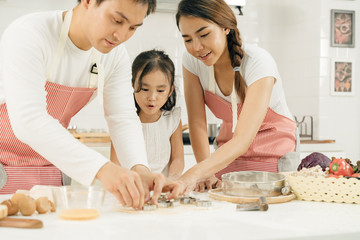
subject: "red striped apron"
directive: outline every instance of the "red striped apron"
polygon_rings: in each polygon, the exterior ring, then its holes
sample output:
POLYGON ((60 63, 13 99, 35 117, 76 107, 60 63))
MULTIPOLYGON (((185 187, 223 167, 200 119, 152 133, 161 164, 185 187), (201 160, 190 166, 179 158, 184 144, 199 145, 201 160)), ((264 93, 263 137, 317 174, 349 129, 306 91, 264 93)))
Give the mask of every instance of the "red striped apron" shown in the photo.
MULTIPOLYGON (((20 189, 29 190, 35 185, 51 185, 58 186, 62 185, 62 174, 60 170, 26 144, 16 138, 11 127, 6 105, 5 103, 0 106, 0 168, 3 167, 2 172, 5 170, 7 176, 0 176, 0 181, 6 184, 0 187, 0 194, 11 194, 20 189)), ((84 88, 64 86, 53 82, 47 81, 45 85, 45 89, 47 93, 46 99, 47 105, 47 112, 65 128, 67 128, 72 117, 82 109, 89 101, 97 88, 90 87, 84 88)), ((70 11, 71 14, 67 14, 63 25, 58 47, 63 48, 66 41, 71 20, 72 12, 70 11)), ((56 68, 63 51, 62 51, 54 59, 55 64, 51 67, 56 68)))
MULTIPOLYGON (((278 162, 281 157, 287 153, 295 151, 296 143, 296 123, 290 119, 276 113, 272 109, 268 108, 265 118, 261 125, 259 130, 246 153, 236 159, 230 164, 215 175, 220 179, 222 174, 237 171, 259 171, 278 172, 278 162)), ((205 90, 205 103, 216 117, 223 120, 219 133, 216 139, 216 143, 218 148, 231 139, 233 135, 232 129, 234 121, 233 120, 233 115, 232 104, 225 100, 215 94, 215 88, 210 87, 216 85, 215 78, 210 74, 209 82, 210 90, 211 91, 205 90)), ((237 104, 237 119, 241 112, 242 108, 242 103, 237 104)))

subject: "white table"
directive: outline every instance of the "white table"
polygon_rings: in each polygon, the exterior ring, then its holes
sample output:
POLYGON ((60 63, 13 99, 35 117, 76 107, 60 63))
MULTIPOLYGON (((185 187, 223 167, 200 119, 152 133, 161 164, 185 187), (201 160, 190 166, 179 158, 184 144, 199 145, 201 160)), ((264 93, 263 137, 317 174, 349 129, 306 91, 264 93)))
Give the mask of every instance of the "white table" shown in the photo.
MULTIPOLYGON (((152 212, 132 214, 114 211, 113 198, 107 197, 103 211, 98 219, 85 221, 67 221, 59 219, 56 213, 49 213, 41 215, 35 214, 31 217, 42 220, 44 224, 43 229, 32 229, 0 228, 0 239, 25 239, 29 240, 70 239, 127 239, 152 239, 156 240, 163 239, 179 240, 198 239, 306 239, 324 239, 328 240, 339 239, 360 239, 360 205, 332 203, 298 201, 296 200, 286 203, 270 205, 267 212, 254 211, 250 212, 237 212, 233 203, 214 201, 213 207, 207 210, 198 210, 178 212, 174 214, 160 214, 160 212, 152 212)), ((202 199, 208 198, 207 194, 202 193, 195 196, 202 199)), ((8 199, 10 195, 0 195, 0 200, 8 199)))

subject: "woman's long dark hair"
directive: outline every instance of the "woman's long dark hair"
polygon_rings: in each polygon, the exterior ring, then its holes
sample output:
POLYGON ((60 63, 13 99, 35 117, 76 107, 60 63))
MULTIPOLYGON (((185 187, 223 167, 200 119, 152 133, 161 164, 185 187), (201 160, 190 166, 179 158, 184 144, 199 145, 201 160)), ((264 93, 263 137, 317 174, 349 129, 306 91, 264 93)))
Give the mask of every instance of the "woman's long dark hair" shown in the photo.
MULTIPOLYGON (((159 50, 151 50, 140 53, 133 62, 132 67, 132 83, 135 92, 140 92, 142 87, 142 81, 143 77, 149 73, 154 71, 159 70, 165 74, 168 78, 170 86, 170 90, 174 86, 172 93, 168 98, 165 104, 160 108, 163 110, 170 111, 175 107, 176 103, 176 93, 174 84, 175 82, 175 68, 173 63, 169 56, 163 51, 159 50), (136 90, 135 88, 135 83, 136 79, 138 82, 136 90)), ((138 115, 141 110, 135 99, 135 103, 137 110, 138 115)))
MULTIPOLYGON (((179 21, 182 16, 190 16, 204 19, 212 22, 218 25, 222 28, 230 29, 227 39, 228 49, 231 61, 232 67, 240 67, 242 59, 244 55, 244 51, 242 48, 242 40, 240 36, 240 33, 237 27, 237 21, 235 16, 231 8, 227 4, 224 0, 183 0, 179 3, 177 12, 176 17, 177 26, 179 27, 179 21)), ((235 87, 236 91, 242 102, 244 101, 245 97, 246 87, 246 83, 243 77, 238 70, 235 73, 235 87)))

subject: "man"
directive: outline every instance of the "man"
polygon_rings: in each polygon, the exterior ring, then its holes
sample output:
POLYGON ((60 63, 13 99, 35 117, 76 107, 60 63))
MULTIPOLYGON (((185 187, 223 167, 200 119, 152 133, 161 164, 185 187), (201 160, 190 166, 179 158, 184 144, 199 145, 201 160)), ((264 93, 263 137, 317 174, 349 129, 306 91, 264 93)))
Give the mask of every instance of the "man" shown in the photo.
POLYGON ((18 189, 28 189, 37 184, 48 185, 63 185, 62 172, 83 184, 88 185, 96 178, 100 180, 106 189, 115 195, 122 204, 136 208, 142 208, 144 201, 149 200, 149 191, 154 190, 153 199, 155 203, 164 186, 173 193, 170 197, 177 197, 179 190, 178 183, 172 183, 162 175, 151 173, 147 167, 145 147, 140 122, 136 114, 131 85, 131 74, 130 61, 124 46, 120 44, 129 39, 142 24, 144 17, 155 10, 156 0, 81 0, 74 9, 66 12, 59 11, 36 13, 19 18, 6 29, 1 40, 0 61, 0 161, 3 172, 0 176, 0 194, 12 193, 18 189), (103 105, 112 140, 122 167, 115 165, 100 154, 82 144, 72 137, 66 129, 72 116, 96 96, 95 92, 103 105))

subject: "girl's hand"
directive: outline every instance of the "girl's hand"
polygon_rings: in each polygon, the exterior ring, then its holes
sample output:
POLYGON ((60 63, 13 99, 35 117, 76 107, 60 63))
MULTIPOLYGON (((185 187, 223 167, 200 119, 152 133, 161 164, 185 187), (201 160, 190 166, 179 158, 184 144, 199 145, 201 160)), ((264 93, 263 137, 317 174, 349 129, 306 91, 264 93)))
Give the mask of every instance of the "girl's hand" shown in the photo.
POLYGON ((147 167, 140 165, 135 165, 132 169, 140 175, 142 183, 144 187, 145 195, 145 202, 150 201, 150 191, 154 191, 151 200, 155 204, 159 203, 157 201, 159 197, 162 192, 170 192, 169 199, 176 198, 181 194, 182 184, 178 181, 174 181, 167 178, 162 174, 158 173, 152 173, 147 167))
POLYGON ((214 175, 212 175, 212 176, 202 181, 198 182, 194 190, 195 191, 199 192, 203 192, 207 190, 218 188, 220 188, 222 184, 221 180, 220 180, 214 175))

